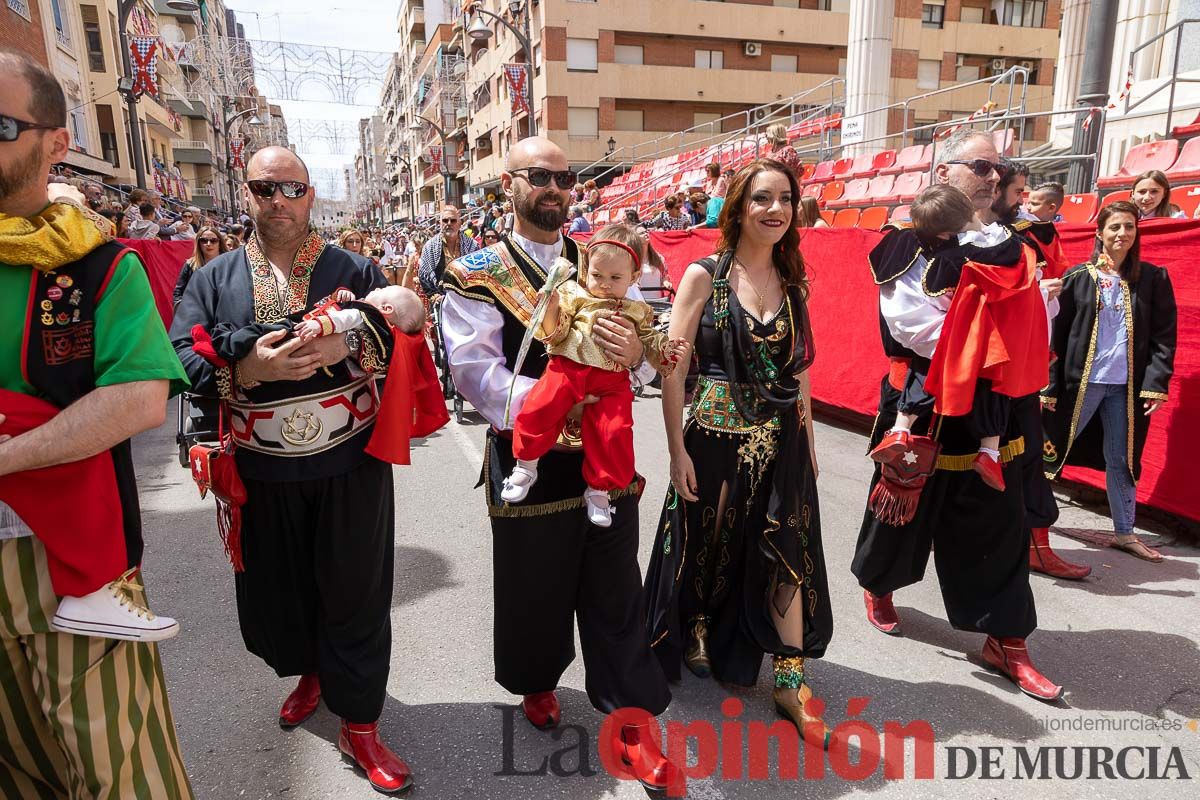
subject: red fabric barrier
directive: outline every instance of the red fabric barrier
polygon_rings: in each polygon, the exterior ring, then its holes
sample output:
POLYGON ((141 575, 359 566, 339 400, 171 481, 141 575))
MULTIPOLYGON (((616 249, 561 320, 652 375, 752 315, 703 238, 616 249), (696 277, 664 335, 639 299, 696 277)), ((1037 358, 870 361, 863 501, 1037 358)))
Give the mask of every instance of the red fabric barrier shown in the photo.
POLYGON ((183 264, 194 253, 195 243, 191 241, 165 241, 157 239, 141 240, 120 239, 120 243, 136 251, 144 263, 158 310, 166 328, 170 328, 173 315, 173 291, 183 264))
MULTIPOLYGON (((882 236, 877 232, 857 229, 805 229, 800 245, 812 280, 810 306, 817 357, 811 372, 814 397, 824 403, 872 416, 878 401, 879 380, 886 370, 878 329, 877 292, 867 266, 867 253, 882 236)), ((1200 520, 1200 494, 1192 489, 1186 448, 1200 441, 1200 271, 1194 265, 1194 254, 1200 251, 1200 222, 1181 220, 1155 220, 1141 224, 1142 259, 1169 269, 1179 311, 1178 345, 1169 401, 1155 416, 1144 451, 1142 475, 1138 488, 1138 501, 1195 520, 1200 520)), ((719 235, 715 229, 690 232, 651 232, 652 244, 663 257, 676 286, 688 264, 712 253, 719 235)), ((1059 225, 1063 248, 1071 265, 1089 259, 1095 240, 1095 225, 1059 225)), ((1105 487, 1102 473, 1069 467, 1063 476, 1099 488, 1105 487)))

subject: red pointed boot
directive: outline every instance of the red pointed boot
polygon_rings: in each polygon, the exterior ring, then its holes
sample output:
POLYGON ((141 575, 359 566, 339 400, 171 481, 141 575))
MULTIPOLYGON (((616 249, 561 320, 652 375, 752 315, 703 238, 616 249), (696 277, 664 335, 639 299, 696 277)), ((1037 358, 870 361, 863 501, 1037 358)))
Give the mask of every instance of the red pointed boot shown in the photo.
POLYGON ((531 694, 524 696, 521 706, 526 717, 533 726, 540 730, 546 730, 554 728, 559 724, 561 715, 560 707, 554 691, 531 694))
POLYGON ((900 622, 892 601, 892 592, 881 596, 875 596, 871 592, 863 590, 868 622, 878 630, 889 635, 896 635, 900 633, 899 626, 900 622))
POLYGON ((630 775, 638 780, 646 791, 657 794, 666 792, 671 785, 677 783, 681 785, 682 775, 678 768, 663 755, 656 744, 647 724, 643 725, 625 724, 620 730, 617 750, 623 763, 628 770, 630 775))
POLYGON ((1058 700, 1063 695, 1063 687, 1055 684, 1039 672, 1032 663, 1024 639, 1015 637, 1000 638, 988 636, 981 655, 986 664, 1012 680, 1022 692, 1037 699, 1049 702, 1058 700))
POLYGON ((869 458, 880 463, 891 463, 911 448, 911 432, 902 430, 894 430, 887 433, 880 442, 869 454, 869 458))
POLYGON ((1050 547, 1048 528, 1032 528, 1029 553, 1030 570, 1053 577, 1071 580, 1080 580, 1088 576, 1092 570, 1090 566, 1073 564, 1064 560, 1050 547))
POLYGON ((990 455, 981 452, 976 455, 972 465, 973 469, 989 487, 1002 492, 1006 490, 1006 485, 1003 473, 1002 464, 990 455))
POLYGON ((363 725, 350 723, 342 720, 338 746, 342 753, 355 762, 365 773, 371 785, 376 791, 386 794, 398 794, 412 787, 411 771, 404 761, 397 756, 380 741, 378 735, 378 722, 363 725))
POLYGON ((319 704, 321 692, 318 676, 314 674, 309 674, 301 677, 296 688, 289 694, 284 703, 279 714, 279 724, 281 728, 288 729, 296 727, 312 716, 319 704))

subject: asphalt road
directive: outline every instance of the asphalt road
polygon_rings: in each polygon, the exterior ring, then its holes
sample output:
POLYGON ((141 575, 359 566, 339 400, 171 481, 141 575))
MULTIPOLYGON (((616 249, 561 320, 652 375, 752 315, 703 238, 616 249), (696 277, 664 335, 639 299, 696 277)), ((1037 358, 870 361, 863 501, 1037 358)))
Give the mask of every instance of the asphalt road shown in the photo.
MULTIPOLYGON (((817 431, 823 530, 836 630, 826 658, 809 666, 810 682, 829 708, 826 720, 833 726, 853 717, 882 732, 887 721, 928 721, 934 735, 932 779, 914 778, 915 745, 908 741, 904 778, 889 778, 867 758, 862 775, 846 777, 861 755, 853 748, 849 760, 832 753, 821 779, 803 776, 821 761, 806 762, 797 780, 779 778, 773 754, 769 781, 736 778, 736 758, 714 776, 689 780, 690 798, 831 798, 864 794, 885 798, 1194 798, 1200 796, 1200 628, 1195 597, 1200 550, 1168 545, 1160 566, 1056 534, 1054 545, 1094 569, 1092 577, 1080 584, 1033 577, 1041 628, 1029 639, 1036 664, 1069 690, 1064 703, 1040 704, 978 664, 982 636, 953 631, 946 623, 932 564, 923 583, 896 595, 905 636, 884 637, 865 622, 860 591, 848 570, 870 474, 863 435, 821 423, 817 431), (1044 767, 1050 779, 1029 779, 1044 767), (1079 756, 1083 775, 1071 780, 1079 756)), ((484 424, 477 418, 447 427, 415 448, 413 466, 396 468, 397 525, 392 667, 381 725, 385 739, 415 770, 415 798, 639 798, 644 792, 605 773, 594 745, 602 719, 587 703, 581 662, 571 665, 560 687, 564 726, 557 735, 535 731, 511 711, 516 700, 492 681, 490 536, 478 479, 484 424), (580 740, 588 741, 586 761, 579 760, 580 740)), ((232 574, 217 537, 212 501, 202 501, 175 456, 174 417, 135 442, 147 543, 145 573, 153 607, 182 621, 182 634, 161 648, 176 725, 198 798, 367 798, 377 796, 336 750, 338 720, 324 708, 301 728, 285 733, 275 723, 280 703, 293 686, 244 650, 237 623, 232 574)), ((667 480, 667 461, 657 396, 636 403, 638 469, 649 479, 641 510, 641 565, 645 569, 667 480)), ((666 719, 722 721, 727 689, 684 672, 666 719)), ((733 693, 743 704, 736 729, 774 721, 768 663, 755 690, 733 693)), ((1105 518, 1083 508, 1064 508, 1061 526, 1108 530, 1105 518)))

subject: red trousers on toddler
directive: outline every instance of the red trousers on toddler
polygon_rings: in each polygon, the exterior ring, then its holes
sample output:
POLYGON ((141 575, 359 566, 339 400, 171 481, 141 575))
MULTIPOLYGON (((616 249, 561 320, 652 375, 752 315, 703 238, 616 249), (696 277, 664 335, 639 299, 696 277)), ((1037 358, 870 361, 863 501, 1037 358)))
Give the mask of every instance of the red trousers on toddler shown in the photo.
POLYGON ((599 398, 597 402, 583 407, 582 432, 584 454, 583 477, 589 488, 611 491, 626 488, 634 478, 633 422, 632 413, 633 394, 628 371, 617 372, 581 364, 560 356, 551 356, 544 372, 529 393, 514 423, 513 438, 513 454, 519 460, 537 460, 550 451, 564 428, 570 409, 590 394, 599 398))

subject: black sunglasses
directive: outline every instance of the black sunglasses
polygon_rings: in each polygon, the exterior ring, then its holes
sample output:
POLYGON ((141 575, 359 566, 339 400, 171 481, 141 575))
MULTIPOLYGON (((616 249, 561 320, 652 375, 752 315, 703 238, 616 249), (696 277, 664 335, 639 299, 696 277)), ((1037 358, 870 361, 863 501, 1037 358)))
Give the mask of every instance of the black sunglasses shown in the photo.
POLYGON ((453 224, 460 224, 460 219, 456 217, 448 217, 440 220, 442 225, 453 224))
POLYGON ((537 188, 546 187, 552 178, 557 187, 564 190, 573 188, 577 180, 577 175, 573 170, 553 171, 538 167, 512 169, 509 173, 527 172, 526 178, 530 184, 537 188))
POLYGON ((30 130, 54 130, 62 126, 47 125, 29 122, 5 115, 0 115, 0 141, 11 142, 16 140, 23 131, 30 130))
POLYGON ((287 199, 296 199, 302 197, 307 193, 309 186, 301 181, 286 181, 280 182, 264 180, 251 180, 246 183, 252 194, 264 199, 273 197, 277 188, 287 199))
POLYGON ((994 169, 998 176, 1002 181, 1008 171, 1008 167, 1000 163, 996 163, 983 159, 972 159, 970 160, 950 160, 944 163, 962 165, 966 166, 978 177, 987 178, 994 169))
POLYGON ((214 238, 201 238, 197 241, 202 245, 215 245, 219 244, 219 240, 214 238))

